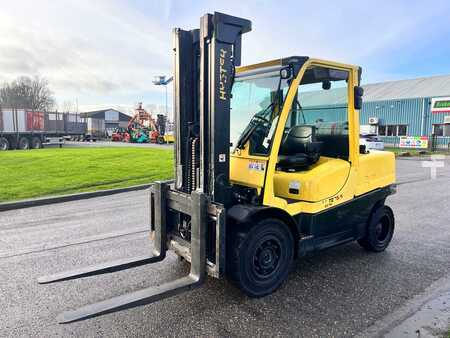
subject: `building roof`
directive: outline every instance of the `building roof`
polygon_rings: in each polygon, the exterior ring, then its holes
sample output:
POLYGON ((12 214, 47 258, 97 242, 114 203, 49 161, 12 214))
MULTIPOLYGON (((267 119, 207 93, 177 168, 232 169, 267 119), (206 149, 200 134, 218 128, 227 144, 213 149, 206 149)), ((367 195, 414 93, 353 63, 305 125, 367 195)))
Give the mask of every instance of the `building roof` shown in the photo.
POLYGON ((394 81, 390 81, 378 83, 363 85, 365 91, 363 99, 365 102, 398 99, 434 97, 450 96, 450 75, 441 75, 439 76, 424 77, 418 78, 394 81))
MULTIPOLYGON (((363 101, 368 102, 417 98, 426 98, 450 96, 450 75, 443 75, 441 76, 436 76, 385 82, 363 85, 364 91, 363 101)), ((304 92, 300 100, 303 107, 311 107, 327 105, 334 105, 336 106, 345 105, 347 100, 346 88, 333 88, 326 91, 320 90, 318 91, 304 92)))
POLYGON ((118 113, 119 117, 119 121, 129 121, 132 117, 119 111, 111 108, 112 109, 108 109, 98 110, 94 111, 84 112, 80 114, 82 117, 88 118, 105 119, 105 113, 109 111, 114 111, 118 113))

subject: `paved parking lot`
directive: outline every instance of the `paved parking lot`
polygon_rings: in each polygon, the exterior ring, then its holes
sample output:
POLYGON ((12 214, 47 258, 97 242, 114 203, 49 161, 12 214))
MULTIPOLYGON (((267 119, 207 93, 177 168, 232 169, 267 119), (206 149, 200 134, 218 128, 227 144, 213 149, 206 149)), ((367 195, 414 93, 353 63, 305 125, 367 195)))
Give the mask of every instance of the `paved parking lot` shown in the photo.
POLYGON ((164 262, 103 276, 42 286, 35 283, 38 276, 89 264, 147 253, 151 250, 148 238, 147 193, 143 191, 0 213, 0 336, 80 336, 84 337, 103 336, 237 336, 348 336, 360 334, 378 320, 388 315, 416 295, 421 293, 434 282, 450 274, 450 190, 450 162, 445 169, 438 169, 438 179, 430 180, 429 169, 421 168, 420 161, 410 159, 398 161, 398 193, 387 201, 394 208, 397 224, 395 237, 389 249, 381 254, 367 253, 354 243, 326 251, 299 261, 282 288, 272 295, 258 299, 247 298, 226 281, 211 279, 201 288, 158 303, 67 325, 58 325, 55 320, 56 315, 62 311, 180 277, 188 272, 188 267, 171 254, 164 262))

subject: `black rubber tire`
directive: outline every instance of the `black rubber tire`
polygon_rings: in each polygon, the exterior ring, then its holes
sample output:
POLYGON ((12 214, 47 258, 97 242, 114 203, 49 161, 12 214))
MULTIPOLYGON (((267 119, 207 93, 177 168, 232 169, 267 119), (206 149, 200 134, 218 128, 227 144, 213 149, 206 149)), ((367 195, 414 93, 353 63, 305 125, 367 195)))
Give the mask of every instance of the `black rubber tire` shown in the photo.
POLYGON ((158 144, 164 144, 165 143, 164 138, 163 136, 158 136, 157 141, 158 144))
POLYGON ((364 238, 358 240, 358 243, 365 249, 369 251, 376 252, 381 252, 385 250, 389 245, 393 237, 395 228, 395 220, 393 212, 391 208, 383 205, 376 210, 373 214, 368 224, 366 234, 364 238))
POLYGON ((0 151, 4 151, 9 150, 10 146, 8 139, 4 137, 0 137, 0 151))
POLYGON ((42 148, 42 142, 40 138, 35 136, 35 137, 32 138, 31 143, 31 149, 38 149, 42 148))
POLYGON ((28 138, 26 137, 21 137, 18 142, 17 147, 17 149, 22 150, 28 150, 30 147, 30 142, 28 138))
POLYGON ((278 219, 266 219, 257 222, 249 229, 243 230, 233 233, 229 243, 228 277, 235 284, 245 293, 251 297, 261 297, 270 294, 280 287, 287 277, 291 268, 294 257, 294 242, 292 234, 287 225, 278 219))

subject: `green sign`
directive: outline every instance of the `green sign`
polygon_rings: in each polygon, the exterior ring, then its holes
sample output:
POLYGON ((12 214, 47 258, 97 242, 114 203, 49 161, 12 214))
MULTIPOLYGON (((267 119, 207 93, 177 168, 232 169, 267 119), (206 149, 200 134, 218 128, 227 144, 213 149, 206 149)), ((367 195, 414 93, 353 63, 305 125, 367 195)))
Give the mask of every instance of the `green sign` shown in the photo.
POLYGON ((450 108, 450 100, 443 100, 441 101, 435 101, 433 108, 450 108))

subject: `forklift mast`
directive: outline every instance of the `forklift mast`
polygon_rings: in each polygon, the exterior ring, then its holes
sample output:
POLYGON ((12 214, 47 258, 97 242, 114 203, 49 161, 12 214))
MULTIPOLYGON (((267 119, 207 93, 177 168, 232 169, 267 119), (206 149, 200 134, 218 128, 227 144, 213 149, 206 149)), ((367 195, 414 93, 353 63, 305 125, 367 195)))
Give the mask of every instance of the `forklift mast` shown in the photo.
POLYGON ((205 14, 200 21, 200 28, 188 31, 177 28, 173 30, 174 40, 175 64, 174 75, 174 102, 176 141, 175 146, 176 155, 175 168, 175 188, 182 192, 189 193, 198 189, 209 197, 212 202, 220 203, 226 206, 230 203, 229 165, 230 123, 230 100, 235 68, 241 64, 241 34, 251 31, 251 21, 217 12, 213 14, 205 14))

